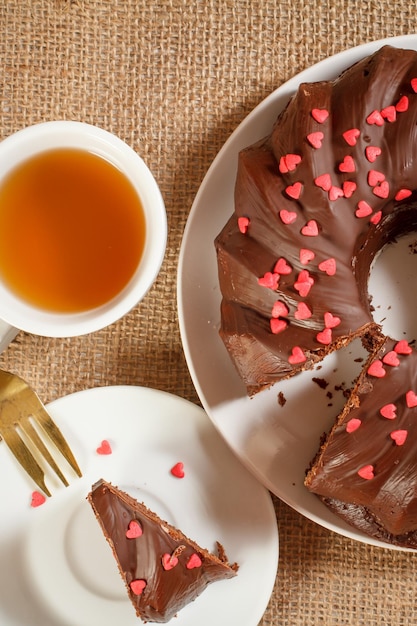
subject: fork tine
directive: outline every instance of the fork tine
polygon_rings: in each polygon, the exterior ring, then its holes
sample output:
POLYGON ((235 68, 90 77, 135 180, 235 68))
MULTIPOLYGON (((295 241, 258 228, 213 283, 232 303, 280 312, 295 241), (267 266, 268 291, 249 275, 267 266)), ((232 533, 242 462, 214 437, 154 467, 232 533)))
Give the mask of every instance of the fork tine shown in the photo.
POLYGON ((12 452, 16 459, 27 473, 34 481, 41 490, 49 497, 52 495, 46 486, 44 478, 45 476, 43 471, 34 457, 15 429, 13 428, 7 428, 2 430, 2 438, 12 452))

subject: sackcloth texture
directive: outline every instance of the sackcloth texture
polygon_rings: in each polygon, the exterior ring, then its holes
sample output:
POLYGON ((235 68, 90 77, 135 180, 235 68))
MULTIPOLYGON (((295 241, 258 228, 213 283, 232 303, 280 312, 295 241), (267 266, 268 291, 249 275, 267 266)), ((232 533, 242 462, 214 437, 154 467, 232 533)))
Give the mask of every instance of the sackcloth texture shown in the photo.
MULTIPOLYGON (((25 0, 0 0, 0 139, 28 125, 48 120, 63 119, 89 122, 117 134, 139 153, 154 174, 166 203, 169 232, 166 254, 159 276, 143 301, 121 320, 101 331, 82 337, 67 339, 42 338, 21 332, 0 357, 0 366, 25 378, 47 402, 76 391, 106 385, 141 385, 171 392, 199 404, 199 399, 190 378, 181 344, 176 301, 177 266, 182 236, 194 198, 212 161, 231 133, 257 104, 292 76, 324 58, 357 45, 387 37, 414 33, 417 29, 416 5, 408 0, 328 0, 25 0)), ((280 536, 279 566, 274 591, 260 624, 264 626, 395 626, 417 624, 417 559, 413 554, 376 548, 339 536, 308 520, 274 497, 280 536)))

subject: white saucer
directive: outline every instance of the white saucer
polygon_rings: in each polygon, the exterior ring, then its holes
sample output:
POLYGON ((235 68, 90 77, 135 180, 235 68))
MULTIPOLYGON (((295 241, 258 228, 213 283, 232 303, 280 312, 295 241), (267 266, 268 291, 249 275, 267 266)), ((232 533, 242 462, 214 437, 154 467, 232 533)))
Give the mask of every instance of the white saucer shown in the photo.
POLYGON ((85 498, 94 482, 101 477, 131 493, 202 546, 214 550, 216 539, 223 544, 231 562, 239 562, 240 568, 236 578, 211 584, 196 601, 183 609, 174 620, 176 626, 256 626, 263 615, 275 582, 278 559, 278 537, 275 512, 269 494, 236 459, 216 431, 202 409, 171 394, 144 388, 123 386, 93 389, 67 396, 50 404, 48 409, 71 445, 83 472, 83 479, 71 478, 70 487, 65 488, 52 478, 48 481, 54 496, 35 509, 30 506, 33 483, 20 469, 5 446, 0 445, 0 464, 2 475, 7 477, 2 486, 2 514, 0 518, 0 625, 5 626, 134 626, 141 623, 129 601, 110 550, 85 498), (185 478, 175 478, 169 471, 178 461, 184 464, 185 478), (96 451, 102 440, 108 440, 113 450, 111 455, 99 455, 96 451))

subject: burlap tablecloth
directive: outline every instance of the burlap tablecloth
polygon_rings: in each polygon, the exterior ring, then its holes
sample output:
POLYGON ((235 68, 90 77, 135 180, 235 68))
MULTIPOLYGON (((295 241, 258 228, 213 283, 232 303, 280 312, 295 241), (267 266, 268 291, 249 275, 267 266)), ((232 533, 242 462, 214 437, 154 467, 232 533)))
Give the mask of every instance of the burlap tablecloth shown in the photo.
MULTIPOLYGON (((144 385, 172 392, 198 403, 181 347, 176 308, 176 269, 182 234, 195 195, 212 160, 232 131, 265 96, 299 71, 332 54, 368 41, 417 31, 416 6, 408 0, 382 1, 332 0, 238 0, 0 0, 0 139, 32 123, 56 119, 80 120, 101 126, 121 137, 141 155, 155 175, 165 200, 169 224, 168 246, 160 275, 145 299, 130 314, 107 329, 82 338, 50 340, 21 333, 0 357, 0 366, 24 376, 46 402, 78 390, 112 384, 144 385)), ((415 555, 366 546, 334 534, 308 521, 275 498, 280 534, 280 557, 275 589, 260 625, 390 626, 416 624, 417 561, 415 555)))

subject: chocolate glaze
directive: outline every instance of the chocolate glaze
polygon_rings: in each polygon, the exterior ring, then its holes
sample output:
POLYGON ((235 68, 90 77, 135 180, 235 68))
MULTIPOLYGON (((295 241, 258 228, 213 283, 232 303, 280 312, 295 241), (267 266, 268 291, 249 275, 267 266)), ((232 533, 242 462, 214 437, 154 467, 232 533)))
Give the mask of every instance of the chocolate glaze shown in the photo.
POLYGON ((413 204, 417 177, 417 95, 411 87, 411 79, 417 76, 417 52, 386 47, 348 69, 334 81, 302 85, 279 117, 268 137, 240 152, 235 191, 235 211, 215 241, 218 259, 219 280, 222 294, 220 334, 250 395, 315 364, 327 354, 376 326, 370 309, 367 285, 371 262, 383 245, 403 232, 416 228, 417 220, 413 204), (292 274, 281 276, 277 291, 258 285, 258 278, 272 271, 279 256, 285 258, 292 268, 292 274), (342 190, 344 181, 354 181, 357 187, 352 196, 331 200, 328 192, 316 185, 314 179, 323 174, 330 174, 332 185, 342 190), (408 110, 395 112, 396 121, 384 120, 382 126, 366 122, 369 113, 398 104, 402 96, 408 96, 408 110), (271 310, 276 299, 284 302, 289 310, 286 329, 275 336, 270 329, 271 310), (324 315, 327 311, 341 319, 340 325, 332 329, 332 342, 326 346, 318 342, 316 334, 324 329, 324 315), (370 170, 382 171, 389 186, 388 198, 377 197, 368 181, 370 170), (300 272, 307 269, 315 282, 307 296, 301 298, 294 285, 300 272), (288 154, 299 154, 302 159, 293 171, 280 173, 280 158, 288 154), (291 366, 288 360, 294 346, 300 346, 306 355, 306 363, 291 366), (306 320, 297 320, 294 315, 297 304, 302 301, 310 307, 313 316, 306 320), (330 257, 336 260, 337 272, 332 277, 320 270, 318 265, 330 257), (303 235, 300 230, 310 220, 317 221, 319 233, 315 238, 303 235), (355 214, 359 201, 366 201, 372 207, 372 216, 359 218, 355 214), (361 130, 355 146, 349 146, 342 134, 353 127, 361 130), (353 157, 355 172, 339 172, 339 165, 347 155, 353 157), (316 257, 305 266, 300 262, 300 248, 312 249, 316 257), (314 148, 306 137, 314 132, 323 132, 322 148, 314 148), (290 198, 285 188, 297 182, 303 184, 299 199, 290 198), (372 164, 364 154, 368 146, 381 147, 381 153, 372 164), (329 110, 329 117, 323 122, 317 122, 311 113, 314 108, 329 110), (283 210, 297 213, 295 222, 285 225, 278 214, 283 210), (249 218, 248 233, 242 234, 238 227, 238 217, 249 218), (407 200, 396 201, 395 196, 401 188, 414 192, 407 200), (370 221, 380 210, 382 219, 376 224, 370 221))
POLYGON ((88 499, 117 561, 120 573, 125 583, 129 596, 138 616, 144 621, 163 623, 167 622, 182 608, 197 597, 209 583, 235 576, 239 566, 229 564, 221 544, 217 544, 219 552, 218 558, 183 535, 180 531, 161 519, 142 504, 103 480, 99 480, 93 487, 88 499), (144 533, 138 539, 127 539, 126 532, 132 519, 138 521, 144 533), (162 558, 164 554, 172 555, 179 547, 178 564, 170 570, 165 570, 162 564, 162 558), (146 581, 146 586, 141 595, 134 595, 128 584, 137 579, 146 581), (198 554, 202 562, 200 567, 187 569, 186 565, 192 554, 198 554))

